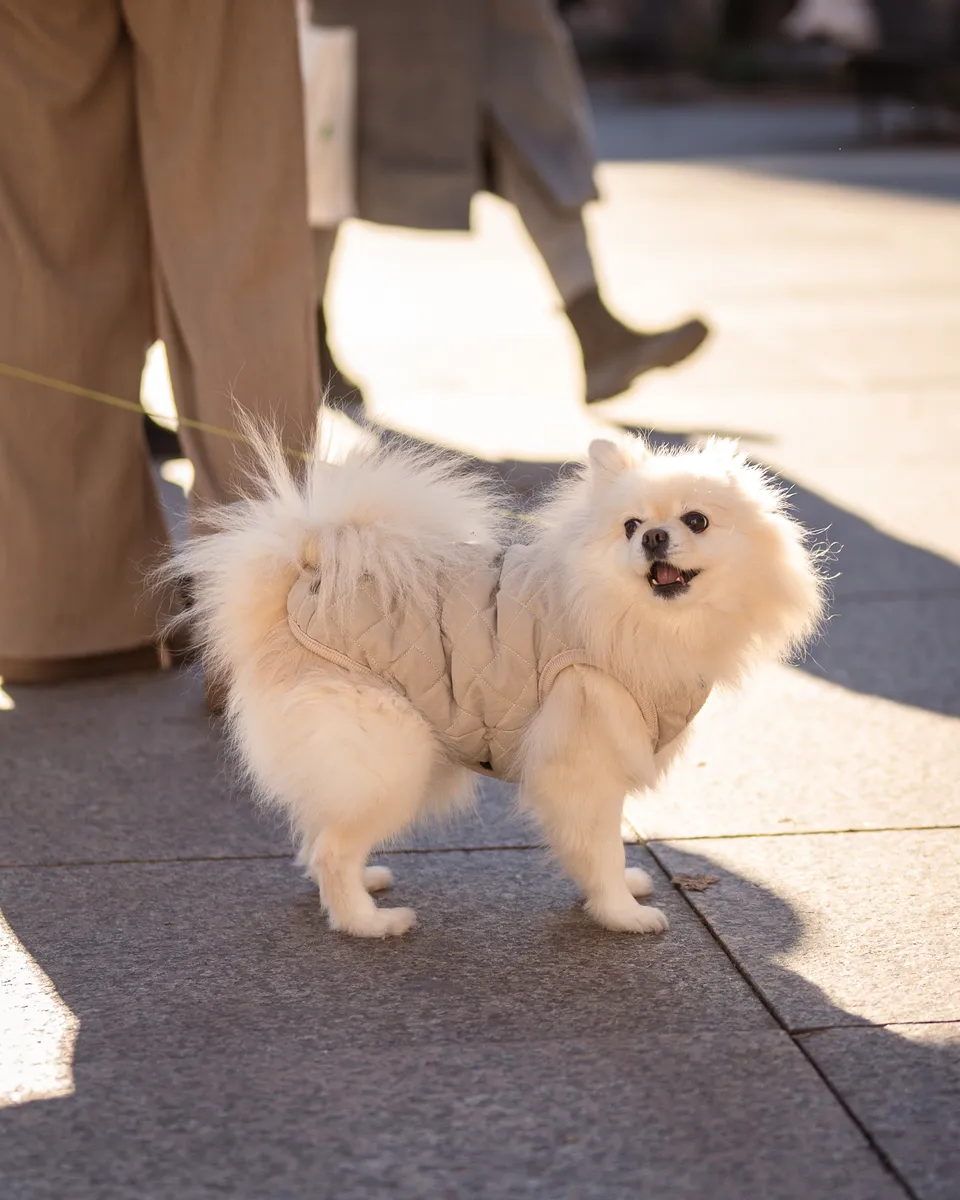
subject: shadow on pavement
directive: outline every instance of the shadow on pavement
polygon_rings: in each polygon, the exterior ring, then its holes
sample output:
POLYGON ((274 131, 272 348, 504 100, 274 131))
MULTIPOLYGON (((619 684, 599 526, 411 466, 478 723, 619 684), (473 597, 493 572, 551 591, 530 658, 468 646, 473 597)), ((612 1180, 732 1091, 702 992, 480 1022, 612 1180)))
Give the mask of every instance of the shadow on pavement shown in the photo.
MULTIPOLYGON (((781 960, 807 936, 807 930, 793 907, 775 892, 722 867, 705 855, 688 853, 668 844, 649 847, 668 875, 713 876, 718 882, 702 892, 683 893, 736 963, 736 941, 754 942, 750 955, 760 965, 753 971, 749 962, 737 964, 776 1019, 781 1020, 785 998, 793 1011, 817 1012, 816 1025, 789 1027, 795 1041, 862 1127, 873 1145, 898 1174, 912 1196, 925 1200, 950 1200, 960 1173, 960 1040, 955 1034, 941 1045, 918 1041, 836 1006, 824 991, 803 976, 783 966, 781 960)), ((858 934, 850 927, 850 953, 855 959, 858 934)), ((944 1022, 932 1022, 925 1032, 935 1035, 944 1022)), ((924 1022, 908 1026, 916 1036, 924 1022)))
POLYGON ((912 147, 865 139, 857 106, 852 102, 801 102, 710 100, 698 105, 612 102, 599 98, 597 108, 601 159, 608 162, 669 163, 683 162, 765 177, 829 184, 884 193, 960 202, 960 146, 934 148, 912 147))
MULTIPOLYGON (((636 1196, 689 1195, 744 1200, 785 1198, 891 1200, 901 1195, 809 1065, 813 1062, 898 1169, 922 1183, 915 1195, 944 1200, 959 1156, 947 1097, 956 1080, 956 1059, 831 1007, 830 1023, 868 1039, 874 1070, 836 1087, 827 1028, 801 1032, 795 1045, 765 1017, 736 973, 662 877, 656 887, 675 924, 671 934, 655 939, 610 935, 593 927, 535 854, 481 854, 464 874, 447 855, 409 856, 400 871, 414 880, 403 897, 423 904, 424 929, 409 940, 371 943, 342 938, 323 928, 314 893, 280 865, 186 863, 0 873, 5 919, 79 1022, 71 1095, 29 1102, 0 1112, 0 1178, 16 1200, 68 1195, 83 1200, 157 1196, 318 1197, 340 1200, 374 1196, 622 1196, 626 1173, 636 1196)), ((722 877, 703 899, 704 914, 751 888, 750 917, 780 955, 804 933, 785 901, 698 857, 682 866, 722 877)), ((819 990, 770 960, 771 996, 781 988, 819 990)))
POLYGON ((737 162, 717 164, 742 173, 771 178, 832 185, 917 198, 960 203, 960 148, 925 153, 919 150, 900 150, 898 155, 871 153, 871 147, 853 148, 835 162, 828 162, 819 156, 813 161, 799 157, 770 158, 758 163, 737 162))

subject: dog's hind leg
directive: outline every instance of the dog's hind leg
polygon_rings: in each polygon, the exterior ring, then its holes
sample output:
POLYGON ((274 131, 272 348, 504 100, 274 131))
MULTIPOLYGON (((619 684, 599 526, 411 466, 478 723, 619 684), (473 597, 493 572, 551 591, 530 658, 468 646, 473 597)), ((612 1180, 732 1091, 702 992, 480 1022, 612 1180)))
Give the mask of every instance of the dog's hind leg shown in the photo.
POLYGON ((414 909, 378 907, 367 889, 372 868, 364 866, 373 843, 381 839, 370 837, 371 830, 354 828, 348 829, 329 829, 319 836, 312 852, 310 866, 319 882, 321 900, 332 928, 360 937, 386 937, 406 933, 416 922, 414 909))
POLYGON ((317 803, 300 809, 306 852, 302 855, 309 873, 319 886, 321 902, 332 928, 362 937, 384 937, 406 933, 416 921, 413 909, 378 907, 370 893, 392 885, 392 874, 386 867, 366 865, 371 850, 398 835, 429 806, 431 783, 435 775, 440 752, 434 735, 422 717, 400 697, 379 692, 367 697, 351 728, 350 755, 341 753, 346 741, 326 755, 324 778, 318 786, 317 803))
MULTIPOLYGON (((435 816, 461 808, 472 800, 475 778, 469 771, 441 760, 436 764, 421 804, 417 804, 414 816, 424 813, 435 816)), ((374 893, 390 889, 394 882, 393 872, 387 866, 377 864, 364 866, 362 873, 362 883, 367 893, 374 893)), ((303 856, 309 872, 320 887, 321 879, 319 869, 312 864, 323 860, 308 853, 303 856)), ((378 834, 378 841, 385 840, 384 834, 378 834)), ((396 804, 396 796, 391 802, 396 804)), ((322 850, 322 845, 316 848, 322 850)))
MULTIPOLYGON (((393 872, 388 867, 381 865, 371 865, 364 867, 362 877, 364 887, 369 892, 373 893, 388 890, 394 885, 394 879, 393 872)), ((313 850, 316 845, 316 839, 312 844, 301 847, 295 859, 296 865, 303 867, 305 874, 319 886, 320 882, 319 875, 314 864, 313 850)))

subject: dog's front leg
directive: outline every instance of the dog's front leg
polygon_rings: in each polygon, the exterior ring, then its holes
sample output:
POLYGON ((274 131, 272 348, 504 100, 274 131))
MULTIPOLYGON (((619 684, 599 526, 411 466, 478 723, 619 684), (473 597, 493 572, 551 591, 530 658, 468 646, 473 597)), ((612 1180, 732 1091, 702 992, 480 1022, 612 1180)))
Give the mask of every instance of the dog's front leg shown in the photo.
POLYGON ((648 894, 652 887, 649 877, 639 869, 626 870, 621 830, 622 804, 633 779, 652 783, 656 774, 649 737, 638 723, 635 704, 618 684, 590 668, 570 668, 561 674, 531 728, 525 755, 522 797, 541 822, 552 850, 585 893, 587 910, 598 923, 612 930, 649 933, 666 931, 669 922, 660 910, 637 903, 635 896, 648 894))

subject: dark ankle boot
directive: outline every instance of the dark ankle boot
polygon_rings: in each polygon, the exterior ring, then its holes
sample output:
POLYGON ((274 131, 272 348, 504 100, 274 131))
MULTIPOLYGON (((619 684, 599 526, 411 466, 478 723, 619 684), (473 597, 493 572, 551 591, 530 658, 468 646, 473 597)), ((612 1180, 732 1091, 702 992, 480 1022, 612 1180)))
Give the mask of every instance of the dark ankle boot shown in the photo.
POLYGON ((664 331, 643 332, 630 329, 611 314, 595 288, 578 297, 567 306, 566 313, 580 342, 585 370, 585 399, 588 404, 612 398, 626 390, 634 379, 648 370, 673 366, 690 356, 705 341, 709 331, 704 321, 694 319, 664 331))
POLYGON ((326 407, 340 411, 357 414, 362 413, 364 402, 361 389, 338 368, 328 344, 326 323, 322 305, 318 305, 316 311, 319 371, 320 383, 326 407))
POLYGON ((184 457, 177 432, 159 424, 150 415, 145 415, 143 419, 145 436, 151 457, 160 461, 184 457))

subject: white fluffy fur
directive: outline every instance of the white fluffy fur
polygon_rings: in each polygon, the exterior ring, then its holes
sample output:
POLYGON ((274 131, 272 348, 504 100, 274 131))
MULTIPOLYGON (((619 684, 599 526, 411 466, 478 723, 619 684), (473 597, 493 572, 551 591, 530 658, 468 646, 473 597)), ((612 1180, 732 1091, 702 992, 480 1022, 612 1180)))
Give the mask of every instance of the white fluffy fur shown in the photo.
MULTIPOLYGON (((324 604, 347 604, 361 575, 373 579, 384 594, 433 603, 446 578, 463 570, 478 551, 505 538, 500 501, 476 476, 442 456, 381 448, 356 452, 336 466, 317 455, 299 481, 271 436, 256 437, 262 482, 257 494, 213 514, 217 532, 192 540, 174 566, 194 579, 200 632, 207 668, 229 680, 228 718, 236 748, 263 796, 288 814, 332 927, 360 936, 400 935, 415 923, 412 909, 378 907, 369 893, 391 885, 389 871, 366 866, 369 853, 426 813, 439 812, 471 795, 473 774, 449 758, 436 733, 404 697, 312 656, 289 634, 286 598, 303 562, 319 569, 324 604)), ((558 589, 571 620, 570 638, 650 696, 674 691, 684 683, 736 684, 755 661, 779 658, 804 642, 820 620, 823 588, 800 527, 784 513, 782 496, 760 470, 745 463, 732 443, 711 440, 702 450, 652 454, 640 441, 624 444, 593 442, 585 471, 559 487, 526 534, 549 585, 558 589), (700 570, 685 595, 664 600, 651 588, 640 532, 628 539, 623 525, 630 517, 666 529, 671 537, 670 561, 683 570, 700 570), (708 515, 710 526, 693 535, 678 518, 694 509, 708 515)), ((521 802, 536 815, 558 860, 583 890, 589 914, 608 929, 656 933, 668 927, 660 910, 636 902, 653 886, 642 870, 626 870, 619 820, 627 792, 654 787, 678 745, 655 757, 633 700, 611 675, 579 665, 563 671, 525 735, 521 802)))

